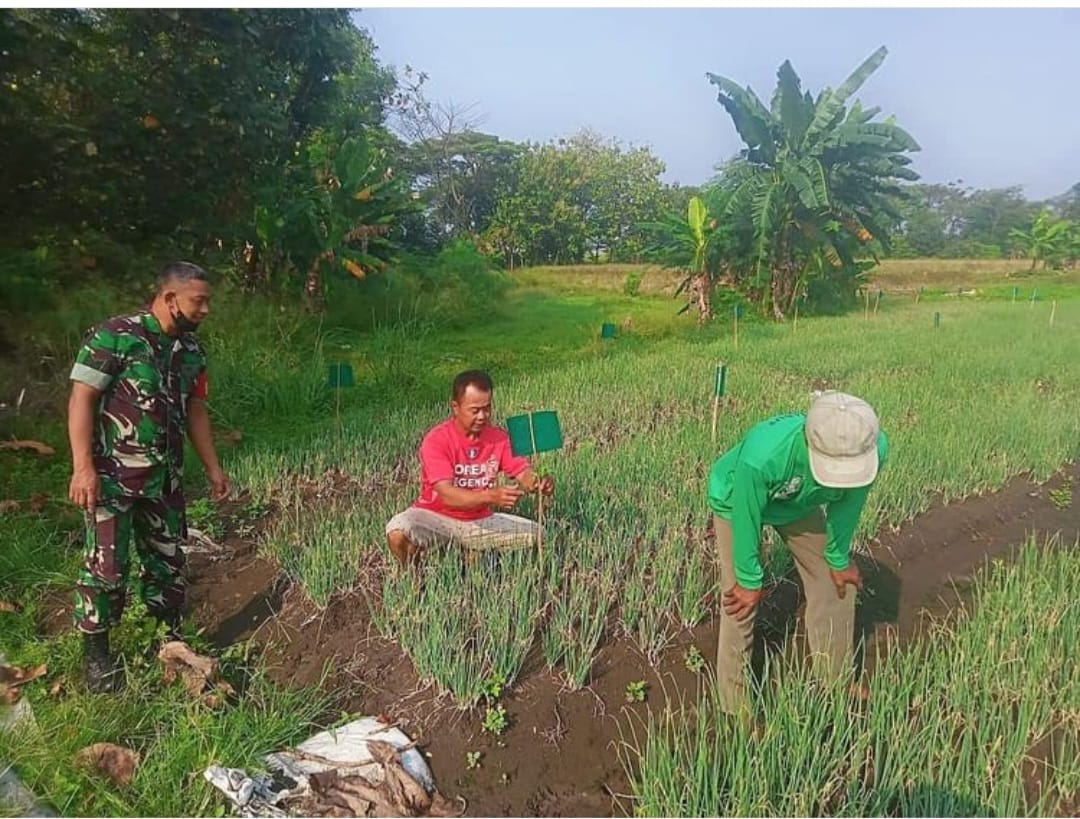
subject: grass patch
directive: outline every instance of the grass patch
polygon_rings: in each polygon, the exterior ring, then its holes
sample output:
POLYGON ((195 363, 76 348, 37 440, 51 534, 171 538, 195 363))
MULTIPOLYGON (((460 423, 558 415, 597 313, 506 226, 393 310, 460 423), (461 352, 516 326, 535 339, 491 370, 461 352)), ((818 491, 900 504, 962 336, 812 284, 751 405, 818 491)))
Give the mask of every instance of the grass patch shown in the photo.
POLYGON ((229 651, 223 656, 222 672, 241 692, 235 701, 214 710, 191 698, 179 683, 165 687, 159 667, 147 657, 153 630, 142 612, 129 611, 113 635, 113 643, 126 659, 126 689, 116 696, 86 694, 79 683, 80 639, 73 631, 47 642, 25 640, 33 630, 34 606, 16 615, 0 615, 25 622, 4 624, 0 644, 9 662, 18 665, 49 664, 47 677, 24 688, 34 713, 34 724, 0 734, 0 758, 15 761, 19 777, 62 815, 161 816, 224 815, 225 798, 203 780, 202 771, 211 764, 262 769, 264 754, 301 741, 320 729, 329 712, 329 697, 320 690, 290 690, 274 686, 257 667, 258 658, 246 658, 242 646, 229 651), (71 761, 78 750, 98 741, 120 744, 138 752, 143 760, 129 788, 121 789, 99 776, 79 769, 71 761), (58 681, 63 686, 56 695, 50 691, 58 681))

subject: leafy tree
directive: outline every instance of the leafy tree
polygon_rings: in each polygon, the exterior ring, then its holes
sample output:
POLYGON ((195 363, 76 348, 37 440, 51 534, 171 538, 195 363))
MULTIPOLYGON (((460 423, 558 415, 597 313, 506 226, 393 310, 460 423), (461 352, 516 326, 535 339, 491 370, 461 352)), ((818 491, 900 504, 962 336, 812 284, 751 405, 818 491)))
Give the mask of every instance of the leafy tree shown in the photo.
POLYGON ((970 193, 966 200, 962 219, 961 236, 965 243, 963 255, 986 255, 1003 256, 1009 251, 1013 230, 1031 222, 1038 212, 1038 205, 1028 202, 1019 186, 1000 189, 976 190, 970 193))
POLYGON ((959 235, 965 206, 965 193, 955 182, 944 184, 914 184, 902 186, 902 195, 896 197, 896 207, 901 217, 895 228, 893 251, 895 255, 900 246, 906 247, 910 256, 946 256, 959 235))
POLYGON ((886 225, 901 218, 891 199, 900 193, 899 180, 916 180, 907 152, 919 150, 918 143, 891 119, 875 121, 879 108, 865 109, 856 101, 849 109, 846 103, 885 58, 884 46, 868 58, 836 89, 826 88, 815 98, 801 89, 801 81, 787 60, 779 67, 777 85, 769 108, 751 91, 720 75, 706 74, 719 91, 718 100, 730 116, 746 147, 737 159, 727 165, 722 180, 732 194, 720 221, 735 220, 750 224, 752 241, 747 262, 737 277, 737 284, 761 302, 762 309, 779 319, 790 309, 810 278, 828 275, 842 283, 839 289, 853 295, 863 268, 857 257, 868 255, 872 239, 887 247, 889 238, 886 225))
POLYGON ((277 176, 310 134, 332 126, 346 135, 378 127, 393 78, 374 61, 374 45, 343 10, 202 10, 7 10, 0 12, 0 37, 10 57, 1 64, 4 93, 0 95, 0 147, 6 157, 0 179, 9 193, 0 207, 4 223, 16 235, 56 229, 74 231, 92 228, 129 243, 163 235, 192 248, 243 234, 252 212, 256 189, 277 176))
POLYGON ((1077 182, 1065 193, 1051 200, 1050 204, 1053 205, 1059 216, 1074 221, 1080 221, 1080 182, 1077 182))
POLYGON ((513 163, 522 150, 518 144, 501 140, 497 137, 469 130, 434 142, 427 142, 411 145, 406 156, 406 169, 414 179, 428 207, 428 216, 438 233, 448 238, 475 237, 489 228, 497 203, 497 192, 507 181, 513 163))
POLYGON ((265 201, 255 208, 256 243, 254 249, 261 258, 279 261, 304 275, 304 293, 312 309, 322 309, 325 273, 335 271, 361 279, 373 272, 383 271, 393 259, 398 244, 394 239, 394 228, 412 207, 406 178, 394 175, 386 149, 374 146, 370 141, 354 136, 340 140, 334 132, 319 133, 310 139, 292 173, 298 178, 286 187, 273 189, 265 201), (306 185, 299 182, 306 175, 306 185))
POLYGON ((435 234, 443 241, 466 237, 472 239, 489 228, 496 205, 497 192, 505 183, 513 163, 524 149, 520 145, 477 131, 481 118, 475 111, 475 106, 461 106, 430 101, 422 89, 429 76, 406 66, 399 88, 390 98, 395 129, 404 141, 403 170, 412 176, 435 234))
POLYGON ((501 180, 491 222, 480 244, 504 256, 510 268, 519 261, 528 264, 579 264, 587 258, 615 260, 637 259, 644 250, 645 239, 638 226, 660 209, 662 186, 658 179, 664 165, 646 149, 623 150, 618 144, 586 131, 554 143, 527 145, 501 180))
POLYGON ((570 138, 564 150, 577 154, 582 175, 581 180, 587 248, 594 261, 625 261, 638 259, 645 245, 637 225, 657 213, 661 204, 661 185, 659 178, 666 166, 646 148, 634 148, 624 151, 617 141, 608 141, 596 133, 586 130, 570 138))

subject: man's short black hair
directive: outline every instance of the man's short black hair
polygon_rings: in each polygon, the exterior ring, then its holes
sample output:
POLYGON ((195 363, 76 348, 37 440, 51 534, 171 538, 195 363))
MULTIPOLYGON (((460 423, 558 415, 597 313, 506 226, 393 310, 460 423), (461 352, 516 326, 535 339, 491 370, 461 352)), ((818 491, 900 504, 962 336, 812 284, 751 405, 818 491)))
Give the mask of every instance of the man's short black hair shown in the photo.
POLYGON ((166 263, 161 269, 158 276, 158 288, 159 292, 169 285, 177 282, 208 281, 209 277, 204 269, 192 263, 180 261, 166 263))
POLYGON ((493 391, 493 382, 491 377, 487 372, 479 370, 471 370, 460 373, 456 376, 453 382, 452 391, 452 397, 454 401, 460 401, 463 397, 466 390, 470 385, 489 393, 493 391))

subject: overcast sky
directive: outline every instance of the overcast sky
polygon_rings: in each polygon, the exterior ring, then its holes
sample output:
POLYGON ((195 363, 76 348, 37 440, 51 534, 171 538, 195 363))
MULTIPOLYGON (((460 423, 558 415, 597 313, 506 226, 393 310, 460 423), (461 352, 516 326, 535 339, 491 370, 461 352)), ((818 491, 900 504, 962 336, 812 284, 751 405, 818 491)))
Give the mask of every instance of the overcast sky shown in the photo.
POLYGON ((779 63, 789 58, 808 90, 837 85, 880 44, 889 47, 889 57, 857 95, 867 105, 881 105, 884 115, 893 114, 923 147, 913 165, 926 181, 963 180, 964 185, 983 188, 1021 185, 1029 199, 1058 195, 1080 180, 1080 9, 1013 10, 1005 9, 377 9, 359 11, 354 19, 374 36, 382 63, 402 68, 407 63, 431 75, 426 88, 429 99, 476 105, 484 117, 480 130, 511 140, 548 141, 587 127, 628 144, 649 146, 667 165, 666 180, 697 185, 711 176, 715 165, 740 150, 741 142, 704 75, 707 70, 749 85, 769 104, 779 63))

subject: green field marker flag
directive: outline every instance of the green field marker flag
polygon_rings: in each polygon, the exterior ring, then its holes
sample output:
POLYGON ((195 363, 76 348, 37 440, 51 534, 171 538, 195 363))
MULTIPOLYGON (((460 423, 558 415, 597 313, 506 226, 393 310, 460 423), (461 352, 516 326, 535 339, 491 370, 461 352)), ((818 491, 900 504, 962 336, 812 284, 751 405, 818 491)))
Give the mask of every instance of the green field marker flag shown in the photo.
MULTIPOLYGON (((512 453, 516 456, 528 456, 561 449, 563 445, 563 436, 556 411, 539 411, 537 412, 512 416, 507 419, 507 430, 511 440, 512 453)), ((538 553, 542 553, 543 537, 543 512, 544 508, 543 493, 537 492, 537 545, 538 553)))
POLYGON ((529 456, 560 449, 563 445, 562 433, 557 413, 553 411, 539 411, 537 412, 513 416, 507 419, 507 430, 511 439, 512 451, 515 456, 529 456))
POLYGON ((727 371, 727 365, 720 361, 716 368, 716 375, 714 389, 714 393, 715 397, 720 398, 724 397, 726 389, 727 371))
POLYGON ((1017 300, 1019 292, 1019 287, 1014 286, 1012 292, 1012 301, 1015 303, 1017 300))
POLYGON ((727 365, 723 362, 719 362, 716 367, 714 387, 712 423, 712 434, 711 438, 713 446, 715 447, 717 435, 717 428, 720 403, 726 392, 727 372, 727 365))
POLYGON ((1030 302, 1030 307, 1033 308, 1035 303, 1038 298, 1037 289, 1033 289, 1033 290, 1030 302))
POLYGON ((941 318, 941 312, 934 312, 934 327, 936 328, 940 326, 941 318))
POLYGON ((341 453, 343 434, 340 409, 341 399, 341 390, 345 388, 351 388, 355 386, 354 372, 351 364, 344 362, 331 362, 328 367, 328 384, 335 394, 335 425, 337 453, 340 458, 341 453))
POLYGON ((616 333, 616 325, 612 323, 603 323, 601 330, 601 339, 608 340, 614 340, 616 333))
POLYGON ((350 388, 355 386, 354 373, 351 364, 343 362, 335 362, 328 365, 328 382, 331 389, 350 388))
POLYGON ((742 317, 743 311, 741 303, 736 303, 733 308, 733 337, 734 349, 738 350, 738 333, 739 319, 742 317))

